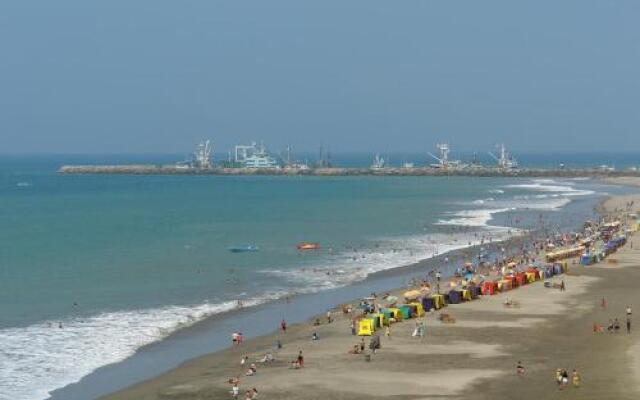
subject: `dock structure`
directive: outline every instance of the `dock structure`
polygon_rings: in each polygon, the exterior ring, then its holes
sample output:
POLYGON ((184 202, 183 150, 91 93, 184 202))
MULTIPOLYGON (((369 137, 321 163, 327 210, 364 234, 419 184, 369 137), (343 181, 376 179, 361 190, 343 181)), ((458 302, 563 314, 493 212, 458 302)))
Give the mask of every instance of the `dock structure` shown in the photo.
POLYGON ((188 168, 172 165, 135 164, 137 165, 64 165, 57 172, 64 175, 211 175, 255 175, 286 176, 290 175, 301 176, 466 176, 489 177, 601 177, 640 176, 640 170, 608 170, 600 168, 582 168, 578 169, 558 168, 531 168, 509 169, 494 167, 480 167, 453 169, 446 169, 427 167, 420 167, 406 168, 400 167, 370 168, 347 168, 325 167, 300 169, 290 168, 224 168, 220 167, 202 168, 188 168))

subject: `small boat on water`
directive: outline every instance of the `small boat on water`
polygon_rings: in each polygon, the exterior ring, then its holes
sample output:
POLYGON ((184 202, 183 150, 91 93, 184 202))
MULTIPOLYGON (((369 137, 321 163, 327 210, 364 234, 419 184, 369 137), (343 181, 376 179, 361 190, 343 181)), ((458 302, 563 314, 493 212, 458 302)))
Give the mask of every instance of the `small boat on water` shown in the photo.
POLYGON ((297 247, 298 250, 317 250, 321 247, 319 243, 309 242, 305 242, 298 244, 297 247))
POLYGON ((249 245, 245 245, 243 246, 234 246, 229 248, 228 250, 233 253, 255 252, 259 251, 259 249, 257 246, 249 245))

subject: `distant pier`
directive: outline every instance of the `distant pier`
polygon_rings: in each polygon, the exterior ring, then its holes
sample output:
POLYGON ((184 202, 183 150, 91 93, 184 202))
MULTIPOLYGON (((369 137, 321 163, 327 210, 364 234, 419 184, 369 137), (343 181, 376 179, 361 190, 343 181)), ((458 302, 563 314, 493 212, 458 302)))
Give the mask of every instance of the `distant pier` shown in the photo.
POLYGON ((286 168, 222 168, 218 167, 206 168, 198 168, 170 165, 64 165, 57 172, 64 175, 255 175, 278 176, 467 176, 490 177, 603 177, 640 176, 640 171, 632 170, 605 170, 597 168, 582 168, 578 169, 558 168, 533 168, 505 169, 493 167, 477 167, 454 169, 445 169, 425 167, 404 168, 400 167, 370 168, 310 168, 306 169, 286 168))

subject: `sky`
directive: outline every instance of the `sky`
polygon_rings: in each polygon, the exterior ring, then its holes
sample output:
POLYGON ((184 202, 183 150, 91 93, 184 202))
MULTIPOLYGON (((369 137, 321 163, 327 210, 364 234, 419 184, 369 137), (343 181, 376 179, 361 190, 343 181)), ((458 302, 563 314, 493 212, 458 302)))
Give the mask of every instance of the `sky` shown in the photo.
POLYGON ((235 144, 261 140, 275 152, 288 144, 301 151, 315 151, 321 144, 335 152, 433 151, 435 143, 445 141, 461 151, 489 151, 502 141, 515 151, 638 151, 640 140, 640 1, 631 0, 443 1, 415 0, 392 1, 210 0, 167 1, 163 0, 55 1, 8 0, 0 2, 0 154, 59 153, 185 153, 204 137, 212 140, 217 152, 225 152, 235 144))

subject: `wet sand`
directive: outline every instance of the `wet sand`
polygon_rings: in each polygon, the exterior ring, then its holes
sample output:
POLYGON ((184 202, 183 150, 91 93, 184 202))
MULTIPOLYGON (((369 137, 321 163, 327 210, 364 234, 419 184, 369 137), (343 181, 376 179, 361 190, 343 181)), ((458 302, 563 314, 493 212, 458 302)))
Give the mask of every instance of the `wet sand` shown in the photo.
MULTIPOLYGON (((426 315, 427 334, 423 341, 411 337, 415 319, 392 325, 390 339, 382 336, 382 348, 368 363, 363 355, 353 355, 346 352, 361 339, 350 334, 349 320, 337 313, 335 322, 315 327, 311 322, 290 327, 285 334, 276 333, 251 340, 239 346, 192 360, 161 376, 108 396, 103 399, 230 399, 228 378, 244 373, 240 366, 241 357, 247 355, 252 362, 272 349, 278 337, 285 347, 275 354, 277 361, 265 366, 258 364, 258 373, 251 377, 241 377, 241 399, 246 389, 257 387, 260 399, 472 399, 640 399, 640 319, 628 336, 624 329, 625 305, 634 306, 640 313, 640 292, 636 287, 640 281, 640 249, 629 244, 616 253, 600 264, 587 267, 572 264, 568 274, 551 278, 556 282, 564 279, 568 291, 546 288, 539 282, 496 296, 483 296, 477 301, 449 306, 441 311, 455 316, 456 324, 444 324, 438 321, 438 312, 426 315), (556 368, 578 369, 582 376, 582 387, 560 391, 555 382, 556 368), (618 317, 624 327, 619 334, 593 333, 594 322, 604 325, 611 319, 618 317), (289 364, 301 350, 305 355, 305 368, 298 370, 289 369, 289 364), (516 376, 515 366, 520 359, 526 368, 525 377, 516 376), (506 296, 520 303, 519 308, 506 308, 503 304, 506 296), (318 332, 320 341, 310 340, 312 332, 318 332), (609 305, 604 309, 599 305, 603 296, 609 305)), ((604 206, 605 212, 619 208, 632 198, 640 205, 640 196, 608 199, 604 206)), ((280 321, 273 321, 275 331, 280 321)))

